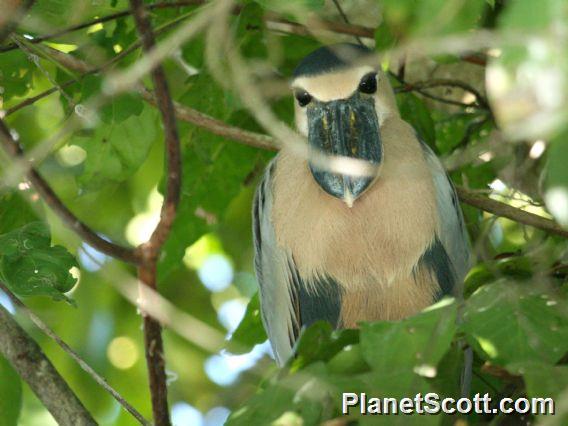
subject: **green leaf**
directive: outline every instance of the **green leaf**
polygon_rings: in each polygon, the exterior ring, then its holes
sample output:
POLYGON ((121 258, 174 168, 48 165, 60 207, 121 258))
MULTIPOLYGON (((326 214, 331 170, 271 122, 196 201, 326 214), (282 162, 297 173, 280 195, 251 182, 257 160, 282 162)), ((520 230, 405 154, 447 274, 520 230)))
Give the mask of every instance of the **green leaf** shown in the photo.
POLYGON ((350 329, 334 330, 328 322, 322 321, 318 321, 302 331, 295 349, 296 355, 290 364, 292 370, 298 370, 310 364, 320 361, 328 361, 342 350, 348 345, 358 344, 359 340, 359 334, 357 330, 350 329))
POLYGON ((423 0, 419 1, 411 0, 382 0, 381 5, 383 16, 383 21, 376 35, 379 48, 388 46, 388 41, 393 39, 402 40, 410 36, 414 37, 440 35, 463 32, 476 27, 484 7, 484 0, 423 0), (385 45, 382 40, 388 40, 385 45))
MULTIPOLYGON (((182 124, 179 129, 183 140, 188 142, 183 148, 182 166, 183 170, 182 197, 173 228, 163 250, 164 255, 161 259, 158 267, 159 277, 163 277, 179 266, 187 248, 205 233, 212 232, 222 222, 228 206, 241 190, 243 181, 257 163, 270 154, 260 152, 256 149, 238 144, 192 126, 182 124)), ((188 91, 180 98, 180 102, 234 125, 245 128, 251 127, 251 120, 245 112, 235 110, 234 102, 228 94, 212 81, 212 77, 205 72, 190 78, 188 91)))
POLYGON ((482 123, 483 116, 477 113, 467 113, 449 114, 435 109, 432 113, 432 118, 435 123, 436 145, 440 154, 445 155, 453 151, 461 142, 468 131, 468 126, 470 133, 468 139, 470 145, 478 141, 483 138, 491 127, 491 122, 482 123))
POLYGON ((402 118, 412 125, 422 140, 435 150, 436 145, 436 133, 433 120, 427 107, 421 99, 411 93, 402 93, 397 96, 397 101, 402 118))
MULTIPOLYGON (((137 109, 136 103, 126 100, 121 102, 128 104, 128 112, 116 112, 116 118, 111 118, 107 125, 100 124, 89 135, 77 135, 69 142, 83 148, 87 155, 85 160, 83 173, 78 177, 78 181, 82 187, 89 189, 95 189, 110 182, 122 182, 136 172, 147 156, 152 143, 156 137, 156 113, 146 106, 139 115, 131 115, 125 118, 129 114, 133 114, 137 109)), ((102 116, 108 120, 111 114, 107 112, 102 116)))
POLYGON ((178 267, 187 247, 192 244, 203 235, 214 230, 223 219, 227 208, 233 198, 237 196, 242 186, 242 182, 254 166, 258 154, 255 149, 239 145, 232 142, 215 142, 210 135, 208 140, 201 136, 193 138, 191 145, 183 151, 183 172, 182 197, 172 231, 164 247, 164 255, 160 260, 159 273, 162 277, 178 267))
POLYGON ((49 229, 41 222, 34 222, 0 236, 0 276, 13 292, 21 296, 30 296, 43 295, 50 296, 56 300, 69 300, 64 294, 72 289, 77 280, 70 274, 70 269, 78 264, 75 259, 63 246, 51 246, 49 229))
MULTIPOLYGON (((298 63, 307 55, 321 46, 317 40, 293 34, 288 35, 273 35, 275 41, 279 42, 282 51, 280 55, 273 55, 269 56, 269 59, 277 59, 274 62, 274 66, 285 76, 291 76, 298 63)), ((292 105, 291 101, 286 98, 286 102, 292 105)))
MULTIPOLYGON (((509 366, 508 369, 523 374, 523 378, 526 385, 526 392, 528 397, 537 399, 534 403, 539 408, 547 410, 552 410, 554 414, 554 422, 550 424, 564 425, 568 423, 568 411, 561 408, 561 402, 568 391, 568 366, 552 366, 536 362, 531 362, 518 365, 509 366)), ((541 420, 545 419, 541 416, 539 416, 541 420)))
POLYGON ((248 305, 244 316, 236 330, 233 333, 228 343, 227 350, 232 353, 239 354, 250 352, 256 344, 263 343, 267 338, 262 322, 261 315, 259 297, 258 293, 253 296, 248 305))
POLYGON ((568 213, 566 207, 568 200, 568 167, 566 167, 566 160, 568 157, 568 130, 566 130, 552 140, 550 146, 548 153, 546 186, 544 198, 548 209, 554 217, 563 227, 568 228, 568 213))
POLYGON ((330 372, 340 374, 356 374, 371 370, 363 356, 360 343, 343 347, 341 351, 337 353, 334 357, 329 360, 328 365, 330 372))
POLYGON ((35 29, 39 23, 48 22, 53 28, 65 28, 77 23, 81 23, 97 16, 103 16, 117 11, 113 10, 117 3, 123 8, 128 6, 127 1, 121 0, 112 2, 106 1, 78 0, 69 1, 67 0, 43 0, 39 2, 35 2, 31 10, 32 19, 24 20, 23 26, 27 28, 35 29))
POLYGON ((437 369, 437 365, 449 348, 456 330, 456 317, 457 307, 456 303, 446 304, 450 299, 446 299, 417 315, 400 321, 392 322, 383 321, 372 323, 362 323, 360 337, 363 356, 367 362, 378 375, 393 375, 400 374, 404 375, 403 381, 411 381, 413 373, 425 377, 435 377, 437 369))
POLYGON ((237 37, 239 41, 239 47, 243 55, 247 57, 266 57, 266 46, 263 39, 263 31, 265 26, 263 18, 264 12, 261 6, 257 3, 253 2, 245 5, 237 17, 237 37))
POLYGON ((485 4, 484 0, 470 0, 466 1, 458 0, 428 0, 424 1, 414 2, 416 9, 416 21, 413 28, 413 35, 444 35, 454 33, 461 33, 476 27, 481 17, 485 4))
POLYGON ((14 426, 18 425, 18 420, 22 406, 22 387, 20 378, 5 358, 0 355, 0 426, 14 426))
POLYGON ((555 363, 568 351, 568 318, 565 313, 566 302, 556 296, 541 294, 530 285, 525 285, 513 282, 501 282, 484 286, 477 290, 467 302, 463 317, 464 318, 463 329, 466 333, 466 339, 483 358, 497 364, 505 365, 510 363, 536 361, 547 363, 555 363))
POLYGON ((29 61, 24 53, 20 50, 15 50, 2 53, 2 65, 0 68, 0 97, 5 102, 16 96, 23 96, 33 85, 33 72, 35 65, 29 61))
POLYGON ((140 96, 129 93, 126 93, 114 98, 112 102, 101 109, 100 114, 102 121, 107 124, 118 124, 132 116, 140 116, 144 108, 144 104, 140 96))
POLYGON ((0 195, 0 235, 1 235, 18 228, 30 222, 38 220, 38 218, 35 212, 27 201, 17 191, 13 191, 0 195))
POLYGON ((265 9, 286 14, 290 14, 294 17, 299 14, 304 14, 322 9, 325 3, 325 0, 296 0, 292 1, 270 0, 253 0, 265 9))
POLYGON ((530 258, 525 256, 515 255, 492 261, 480 262, 473 266, 466 277, 464 286, 467 297, 472 294, 483 285, 493 282, 500 277, 504 276, 519 280, 526 280, 531 278, 535 272, 535 265, 532 264, 530 258))
POLYGON ((547 397, 556 398, 564 391, 568 388, 568 366, 552 366, 542 363, 534 362, 513 366, 507 369, 520 372, 523 376, 526 383, 527 393, 529 397, 547 397))
POLYGON ((225 425, 231 426, 263 424, 272 425, 316 425, 329 418, 333 412, 332 398, 337 399, 341 394, 340 388, 335 384, 327 380, 325 366, 321 363, 315 363, 300 373, 287 375, 276 381, 275 377, 264 391, 254 396, 243 406, 233 412, 225 425))

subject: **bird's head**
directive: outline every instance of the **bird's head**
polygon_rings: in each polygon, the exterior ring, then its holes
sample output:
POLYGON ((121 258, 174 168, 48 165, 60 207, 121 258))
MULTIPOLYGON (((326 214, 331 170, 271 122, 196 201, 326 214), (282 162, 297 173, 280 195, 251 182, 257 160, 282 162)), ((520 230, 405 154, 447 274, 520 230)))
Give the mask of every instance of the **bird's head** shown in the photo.
POLYGON ((371 186, 378 176, 383 157, 383 146, 380 134, 380 127, 386 117, 391 114, 398 114, 393 94, 387 79, 374 59, 371 50, 361 46, 345 43, 320 48, 310 54, 301 61, 294 72, 291 85, 295 98, 295 116, 298 130, 308 138, 310 156, 308 162, 312 175, 321 188, 329 194, 342 200, 350 206, 371 186), (330 171, 318 166, 316 158, 322 159, 321 154, 358 159, 370 166, 365 168, 367 173, 362 174, 355 171, 330 171))

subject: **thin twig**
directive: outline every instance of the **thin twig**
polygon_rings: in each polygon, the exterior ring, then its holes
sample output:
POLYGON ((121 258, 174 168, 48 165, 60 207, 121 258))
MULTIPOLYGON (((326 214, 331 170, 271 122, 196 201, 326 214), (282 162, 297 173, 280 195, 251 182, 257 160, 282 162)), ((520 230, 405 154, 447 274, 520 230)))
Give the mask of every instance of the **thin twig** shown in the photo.
MULTIPOLYGON (((165 137, 167 169, 166 192, 160 215, 160 220, 147 243, 143 244, 139 247, 143 261, 139 267, 138 273, 141 284, 155 290, 157 286, 156 268, 158 256, 172 227, 180 197, 181 185, 181 152, 174 107, 163 68, 159 63, 150 70, 155 92, 156 103, 161 114, 165 137)), ((149 315, 144 314, 144 327, 145 349, 149 378, 154 422, 158 425, 170 425, 168 404, 164 352, 160 323, 149 315)), ((147 12, 144 7, 142 0, 130 0, 130 4, 138 32, 142 40, 143 48, 146 53, 150 52, 156 45, 155 38, 147 12)))
MULTIPOLYGON (((46 78, 59 92, 67 101, 71 108, 75 106, 73 99, 65 92, 61 86, 41 64, 39 58, 38 53, 45 57, 47 56, 42 49, 38 49, 38 46, 32 46, 36 51, 32 51, 26 44, 25 38, 12 34, 11 38, 19 47, 31 63, 32 62, 37 67, 46 78)), ((60 63, 62 56, 60 51, 50 48, 53 52, 57 54, 57 61, 50 58, 48 59, 54 63, 59 67, 66 70, 60 63)), ((86 73, 89 69, 85 69, 81 71, 86 73)), ((70 55, 65 55, 64 58, 71 57, 70 55)))
MULTIPOLYGON (((102 72, 106 70, 140 47, 141 47, 141 40, 137 40, 129 46, 100 66, 96 67, 90 67, 80 75, 78 80, 74 79, 70 79, 60 84, 60 88, 65 88, 79 82, 86 76, 102 72)), ((5 116, 7 116, 48 96, 58 91, 58 87, 53 87, 21 102, 6 110, 5 116)), ((75 71, 89 65, 83 61, 70 55, 59 52, 70 57, 74 60, 66 60, 66 66, 72 66, 75 71)), ((180 22, 178 18, 170 22, 169 22, 156 29, 154 32, 157 35, 169 29, 180 22)))
POLYGON ((150 423, 113 388, 109 385, 107 381, 101 376, 88 364, 47 325, 36 315, 17 297, 16 297, 6 285, 0 282, 0 288, 10 299, 13 304, 17 306, 19 311, 23 312, 43 333, 54 341, 65 352, 87 373, 121 405, 139 421, 143 425, 150 426, 150 423))
POLYGON ((435 79, 412 83, 407 82, 396 73, 389 71, 389 74, 401 84, 401 86, 394 88, 395 93, 401 93, 415 91, 420 94, 436 101, 462 107, 478 107, 487 110, 491 112, 490 107, 485 97, 478 91, 470 85, 462 81, 450 79, 435 79), (442 87, 440 86, 457 87, 474 95, 478 104, 469 104, 462 102, 440 97, 427 92, 425 89, 437 87, 442 87))
MULTIPOLYGON (((134 250, 109 241, 99 235, 76 216, 71 211, 61 200, 43 177, 34 168, 30 168, 27 176, 34 187, 49 207, 57 214, 64 224, 73 230, 84 240, 94 248, 103 253, 126 262, 133 263, 138 263, 138 257, 134 250)), ((0 141, 6 152, 17 160, 21 160, 24 154, 20 146, 14 139, 5 123, 0 118, 0 141)))
POLYGON ((0 352, 10 363, 22 379, 26 382, 59 424, 64 426, 93 425, 97 424, 93 418, 38 345, 19 325, 5 308, 0 305, 0 352))
POLYGON ((511 206, 505 203, 500 202, 476 193, 461 187, 457 187, 456 190, 461 201, 465 203, 500 217, 505 217, 514 221, 534 227, 568 239, 568 231, 552 220, 534 214, 511 206))
MULTIPOLYGON (((128 9, 118 12, 90 20, 86 22, 74 25, 52 33, 35 37, 28 42, 35 44, 50 40, 79 30, 91 27, 91 26, 119 19, 130 15, 132 10, 128 9)), ((151 10, 171 8, 191 6, 198 6, 204 4, 206 0, 185 0, 187 1, 167 2, 145 5, 146 10, 151 10)), ((19 48, 14 42, 5 46, 0 46, 0 52, 5 52, 19 48)))
POLYGON ((439 96, 434 95, 430 93, 423 89, 414 89, 411 91, 415 91, 421 95, 425 97, 441 103, 452 105, 464 108, 475 107, 475 105, 473 105, 462 102, 449 99, 439 96))
MULTIPOLYGON (((16 105, 12 107, 5 111, 5 117, 27 106, 31 105, 40 100, 50 95, 50 94, 58 92, 59 88, 57 87, 52 87, 32 97, 28 98, 16 105)), ((60 88, 65 88, 77 82, 76 80, 69 80, 59 85, 60 88)))
MULTIPOLYGON (((349 25, 351 24, 347 16, 339 2, 339 0, 332 0, 334 5, 344 22, 349 25)), ((365 46, 358 34, 354 36, 359 45, 364 46, 365 46)))
POLYGON ((467 126, 463 136, 457 145, 453 149, 457 149, 464 148, 470 141, 470 140, 475 133, 476 132, 483 128, 483 127, 492 117, 488 114, 476 120, 472 120, 467 126))
POLYGON ((460 80, 448 79, 431 79, 429 80, 413 83, 408 83, 403 80, 398 80, 402 82, 404 87, 397 88, 397 92, 403 92, 415 90, 419 90, 437 87, 454 87, 459 88, 474 95, 479 106, 485 109, 489 109, 489 105, 487 100, 479 91, 469 84, 460 80))
POLYGON ((459 56, 462 61, 477 65, 484 67, 486 66, 488 61, 487 59, 487 55, 481 53, 478 53, 474 54, 464 54, 459 56))
POLYGON ((303 36, 313 37, 315 32, 329 32, 342 35, 353 36, 370 39, 374 39, 374 29, 358 25, 348 24, 342 22, 330 21, 318 18, 309 18, 305 25, 289 20, 271 12, 267 12, 265 16, 265 20, 267 24, 267 28, 274 31, 303 36))

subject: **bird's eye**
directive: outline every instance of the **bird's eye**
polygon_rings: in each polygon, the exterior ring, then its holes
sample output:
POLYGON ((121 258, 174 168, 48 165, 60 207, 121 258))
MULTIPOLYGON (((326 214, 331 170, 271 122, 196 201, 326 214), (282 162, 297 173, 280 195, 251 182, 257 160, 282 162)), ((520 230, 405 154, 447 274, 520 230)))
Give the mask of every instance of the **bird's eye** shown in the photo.
POLYGON ((303 107, 307 105, 311 102, 312 98, 312 97, 308 92, 304 91, 297 91, 296 93, 295 91, 295 96, 300 106, 303 107))
POLYGON ((358 88, 360 92, 368 94, 372 94, 376 93, 377 89, 377 74, 375 73, 370 73, 366 75, 365 75, 361 80, 358 88))

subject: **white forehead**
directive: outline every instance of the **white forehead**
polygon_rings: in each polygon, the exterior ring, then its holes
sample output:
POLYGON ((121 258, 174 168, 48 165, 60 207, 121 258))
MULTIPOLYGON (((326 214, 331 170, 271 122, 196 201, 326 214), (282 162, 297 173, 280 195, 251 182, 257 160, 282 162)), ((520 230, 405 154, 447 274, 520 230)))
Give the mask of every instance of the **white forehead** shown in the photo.
POLYGON ((335 72, 330 72, 313 76, 300 76, 293 80, 291 86, 295 90, 305 90, 314 98, 320 101, 325 102, 337 99, 345 99, 352 95, 358 87, 360 81, 363 76, 371 72, 376 72, 375 68, 369 65, 365 65, 358 67, 341 69, 335 72))

